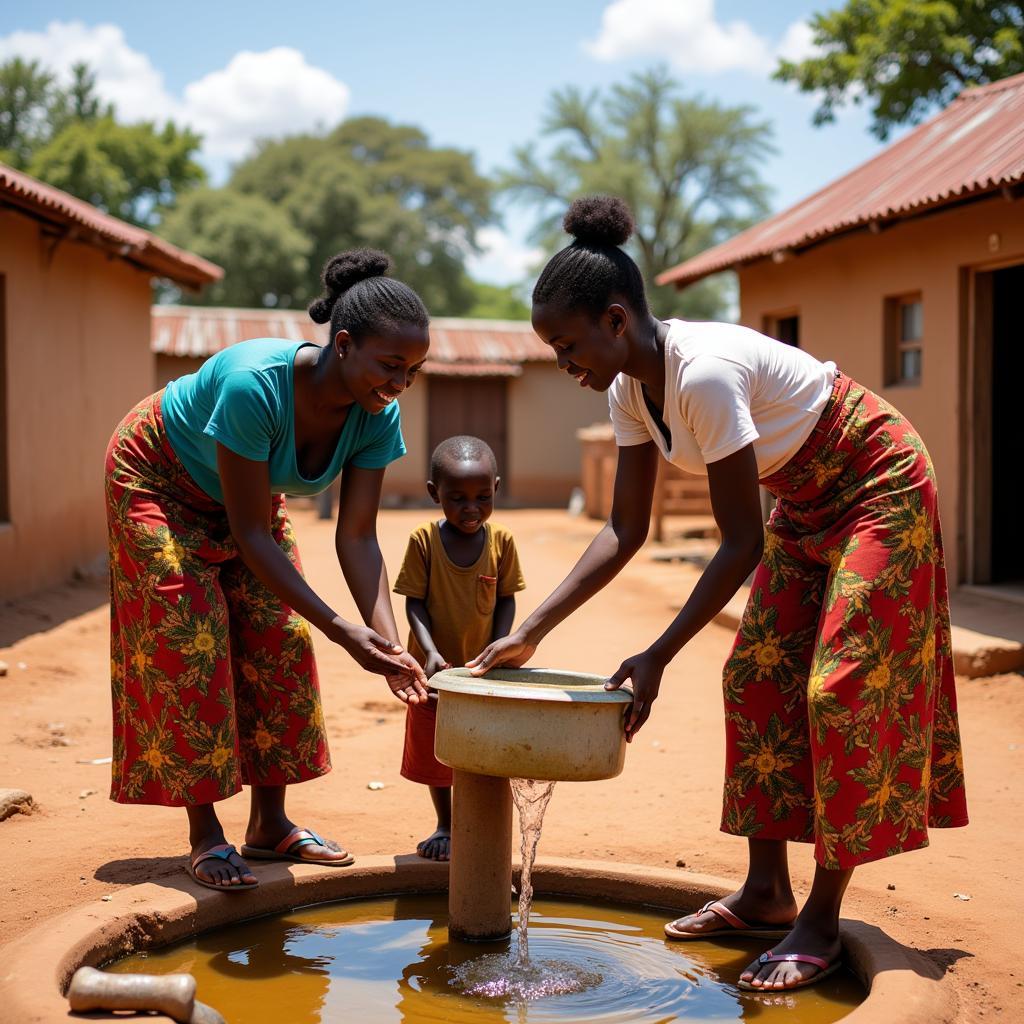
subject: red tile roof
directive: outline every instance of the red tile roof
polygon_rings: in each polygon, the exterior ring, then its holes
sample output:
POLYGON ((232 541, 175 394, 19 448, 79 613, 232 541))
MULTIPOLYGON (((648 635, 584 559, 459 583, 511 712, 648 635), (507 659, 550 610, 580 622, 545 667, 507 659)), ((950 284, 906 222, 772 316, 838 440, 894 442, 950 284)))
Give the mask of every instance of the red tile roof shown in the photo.
POLYGON ((657 283, 683 287, 713 273, 767 257, 782 259, 796 251, 853 229, 880 226, 889 221, 916 216, 939 207, 1014 186, 1024 181, 1024 73, 991 84, 966 90, 945 109, 860 166, 799 203, 658 276, 657 283))
MULTIPOLYGON (((152 307, 151 347, 154 352, 177 356, 205 357, 248 338, 276 337, 311 341, 322 345, 326 340, 326 327, 312 323, 305 311, 158 305, 152 307)), ((431 348, 424 369, 425 373, 452 376, 518 376, 523 362, 553 361, 553 351, 539 339, 527 321, 438 318, 430 322, 431 348)))
POLYGON ((148 231, 129 224, 100 210, 88 203, 0 162, 0 208, 9 207, 62 229, 64 237, 112 250, 118 256, 152 273, 190 287, 196 287, 219 280, 224 274, 220 267, 196 255, 172 245, 148 231))

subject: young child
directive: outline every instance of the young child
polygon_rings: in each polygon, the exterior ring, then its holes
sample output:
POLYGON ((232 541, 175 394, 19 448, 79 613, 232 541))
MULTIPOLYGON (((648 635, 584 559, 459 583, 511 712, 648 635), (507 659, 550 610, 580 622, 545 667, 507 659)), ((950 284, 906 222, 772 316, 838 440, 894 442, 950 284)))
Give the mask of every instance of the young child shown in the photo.
MULTIPOLYGON (((441 669, 460 666, 494 640, 509 634, 515 614, 515 593, 525 587, 513 538, 505 528, 488 524, 499 482, 495 457, 489 445, 474 436, 459 435, 441 442, 432 454, 427 489, 433 501, 441 506, 444 519, 423 524, 412 533, 394 591, 406 597, 406 609, 411 631, 407 649, 421 663, 428 678, 441 669)), ((437 694, 432 691, 430 701, 408 707, 401 775, 411 781, 429 786, 437 818, 437 829, 416 847, 424 859, 449 860, 451 828, 451 770, 433 757, 437 694)))

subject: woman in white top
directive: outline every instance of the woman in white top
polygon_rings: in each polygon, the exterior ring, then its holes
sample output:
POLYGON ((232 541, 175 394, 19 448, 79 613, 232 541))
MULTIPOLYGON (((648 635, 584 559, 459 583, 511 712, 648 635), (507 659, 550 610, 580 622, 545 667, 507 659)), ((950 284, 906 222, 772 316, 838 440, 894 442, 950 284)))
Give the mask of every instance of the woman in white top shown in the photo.
POLYGON ((632 214, 618 198, 594 197, 573 202, 564 226, 576 239, 549 261, 533 292, 533 326, 557 354, 557 365, 585 387, 608 392, 619 455, 611 517, 564 582, 509 636, 492 644, 469 664, 477 674, 502 664, 523 665, 549 631, 612 580, 646 541, 659 454, 690 472, 706 474, 722 543, 679 614, 647 649, 623 662, 607 684, 614 689, 630 680, 635 698, 625 726, 630 740, 650 715, 667 663, 721 609, 756 568, 750 598, 724 673, 727 752, 722 831, 746 837, 749 850, 748 875, 738 891, 666 926, 667 937, 683 941, 720 933, 781 940, 742 973, 740 987, 774 991, 810 985, 838 969, 840 904, 855 865, 927 845, 927 828, 967 824, 949 633, 949 620, 934 476, 925 446, 907 421, 881 399, 810 355, 737 325, 658 320, 649 313, 639 268, 620 247, 632 234, 632 214), (817 866, 812 891, 799 915, 788 876, 787 841, 814 842, 817 866), (759 482, 778 498, 768 526, 762 526, 759 482))

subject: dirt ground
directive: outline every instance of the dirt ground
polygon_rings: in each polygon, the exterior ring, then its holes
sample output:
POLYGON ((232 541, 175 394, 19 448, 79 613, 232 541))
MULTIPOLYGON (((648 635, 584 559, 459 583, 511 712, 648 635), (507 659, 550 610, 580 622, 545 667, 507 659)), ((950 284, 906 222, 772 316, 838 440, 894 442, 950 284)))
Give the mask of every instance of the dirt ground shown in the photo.
MULTIPOLYGON (((109 766, 83 763, 110 754, 106 592, 96 584, 76 584, 0 608, 0 658, 10 666, 0 685, 0 786, 29 790, 39 809, 0 823, 0 936, 9 935, 74 905, 96 899, 116 888, 144 881, 177 883, 187 850, 184 813, 175 809, 119 806, 108 801, 109 766)), ((938 961, 959 991, 963 1021, 1020 1020, 1024 970, 1014 953, 1024 905, 1018 877, 1024 846, 1019 820, 1024 744, 1024 677, 960 680, 959 693, 972 824, 968 828, 933 832, 931 848, 866 866, 855 874, 845 905, 846 916, 865 920, 938 961)), ((724 753, 719 674, 732 634, 712 624, 669 667, 653 717, 628 751, 625 773, 607 782, 558 786, 541 840, 541 854, 609 858, 657 866, 676 866, 741 879, 746 844, 717 830, 724 753)), ((295 787, 288 806, 293 819, 331 835, 359 854, 408 852, 433 828, 427 792, 399 777, 404 711, 379 680, 361 673, 343 652, 319 638, 317 651, 335 769, 324 779, 295 787), (385 783, 381 791, 366 788, 374 780, 385 783)), ((652 562, 649 547, 608 590, 546 639, 534 663, 608 674, 655 635, 698 576, 692 567, 652 562)), ((501 511, 495 515, 517 536, 528 585, 518 607, 526 613, 563 577, 598 526, 557 511, 501 511)), ((343 614, 355 617, 333 555, 332 526, 297 508, 294 518, 307 574, 315 588, 343 614)), ((393 580, 409 530, 426 516, 422 511, 383 512, 380 539, 393 580)), ((229 839, 240 844, 248 804, 244 794, 221 805, 229 839)), ((806 892, 812 864, 809 846, 790 851, 797 896, 806 892)))

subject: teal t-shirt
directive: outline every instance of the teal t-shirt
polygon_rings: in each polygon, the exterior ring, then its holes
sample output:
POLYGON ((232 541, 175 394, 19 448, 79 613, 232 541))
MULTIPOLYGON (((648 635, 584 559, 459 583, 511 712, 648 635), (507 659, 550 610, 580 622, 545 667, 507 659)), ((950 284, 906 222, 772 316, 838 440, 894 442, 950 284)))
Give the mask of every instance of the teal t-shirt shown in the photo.
POLYGON ((196 483, 210 496, 223 503, 216 453, 218 442, 247 459, 269 462, 271 492, 310 496, 325 490, 347 465, 370 469, 381 469, 405 453, 397 401, 372 415, 357 404, 352 407, 342 429, 335 455, 323 475, 314 480, 301 476, 296 461, 293 374, 295 353, 306 343, 270 338, 246 341, 224 349, 207 360, 198 371, 169 382, 162 401, 163 420, 171 446, 196 483))

